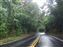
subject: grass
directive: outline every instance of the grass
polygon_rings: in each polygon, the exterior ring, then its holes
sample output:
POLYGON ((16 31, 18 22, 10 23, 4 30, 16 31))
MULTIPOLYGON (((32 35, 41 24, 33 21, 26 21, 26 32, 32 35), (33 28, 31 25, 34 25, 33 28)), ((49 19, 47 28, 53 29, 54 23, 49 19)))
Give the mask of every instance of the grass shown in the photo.
POLYGON ((14 36, 3 39, 0 40, 0 45, 1 45, 13 42, 18 40, 25 39, 23 38, 30 36, 27 34, 24 35, 24 34, 20 36, 14 36))

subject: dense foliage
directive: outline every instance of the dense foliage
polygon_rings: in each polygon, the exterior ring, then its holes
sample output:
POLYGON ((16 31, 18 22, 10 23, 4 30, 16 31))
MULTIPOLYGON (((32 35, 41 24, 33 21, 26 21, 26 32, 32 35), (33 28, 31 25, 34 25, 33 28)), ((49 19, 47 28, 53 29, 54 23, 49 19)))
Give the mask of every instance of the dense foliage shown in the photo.
POLYGON ((23 0, 0 0, 0 39, 6 37, 14 35, 21 35, 23 33, 29 33, 36 32, 37 28, 41 25, 40 23, 42 22, 38 23, 38 22, 40 19, 40 15, 41 17, 40 12, 40 11, 36 3, 28 2, 23 2, 23 0), (39 19, 39 20, 38 21, 38 19, 39 19), (39 24, 39 25, 38 26, 38 24, 39 24))
POLYGON ((46 32, 50 32, 50 33, 59 33, 59 34, 63 32, 63 9, 62 8, 63 8, 63 0, 55 0, 55 2, 54 2, 54 0, 49 0, 48 8, 49 7, 49 12, 51 13, 49 14, 50 15, 45 17, 46 19, 45 19, 46 22, 45 22, 45 26, 46 26, 46 32), (56 2, 56 4, 55 5, 53 5, 56 2), (46 20, 47 19, 47 20, 46 20))

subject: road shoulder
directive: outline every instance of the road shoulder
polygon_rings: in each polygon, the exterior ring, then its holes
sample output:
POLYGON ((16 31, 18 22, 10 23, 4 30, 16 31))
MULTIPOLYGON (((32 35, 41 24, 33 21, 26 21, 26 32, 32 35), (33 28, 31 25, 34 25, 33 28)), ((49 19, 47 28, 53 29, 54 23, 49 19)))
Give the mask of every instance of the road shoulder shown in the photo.
POLYGON ((60 38, 55 36, 51 36, 54 38, 62 42, 63 42, 63 39, 60 38))

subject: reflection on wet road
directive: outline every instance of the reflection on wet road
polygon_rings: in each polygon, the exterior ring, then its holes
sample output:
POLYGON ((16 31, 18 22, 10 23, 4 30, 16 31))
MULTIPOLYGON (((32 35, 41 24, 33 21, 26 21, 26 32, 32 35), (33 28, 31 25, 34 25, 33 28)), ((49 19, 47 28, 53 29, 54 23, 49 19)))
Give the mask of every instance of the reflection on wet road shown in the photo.
POLYGON ((56 39, 51 36, 45 35, 41 35, 40 38, 39 42, 37 46, 38 47, 63 47, 63 42, 60 41, 56 39))

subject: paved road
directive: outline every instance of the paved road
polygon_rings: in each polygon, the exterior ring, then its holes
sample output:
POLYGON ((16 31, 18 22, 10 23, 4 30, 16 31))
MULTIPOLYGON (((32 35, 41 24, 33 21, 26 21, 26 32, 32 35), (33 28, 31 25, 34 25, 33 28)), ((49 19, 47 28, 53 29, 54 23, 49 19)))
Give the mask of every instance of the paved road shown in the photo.
POLYGON ((39 44, 38 42, 37 47, 63 47, 63 42, 51 36, 45 35, 41 35, 40 37, 39 44))
POLYGON ((0 46, 1 47, 26 47, 30 45, 36 37, 34 34, 33 36, 31 36, 27 38, 26 38, 23 40, 21 40, 11 43, 0 46))

